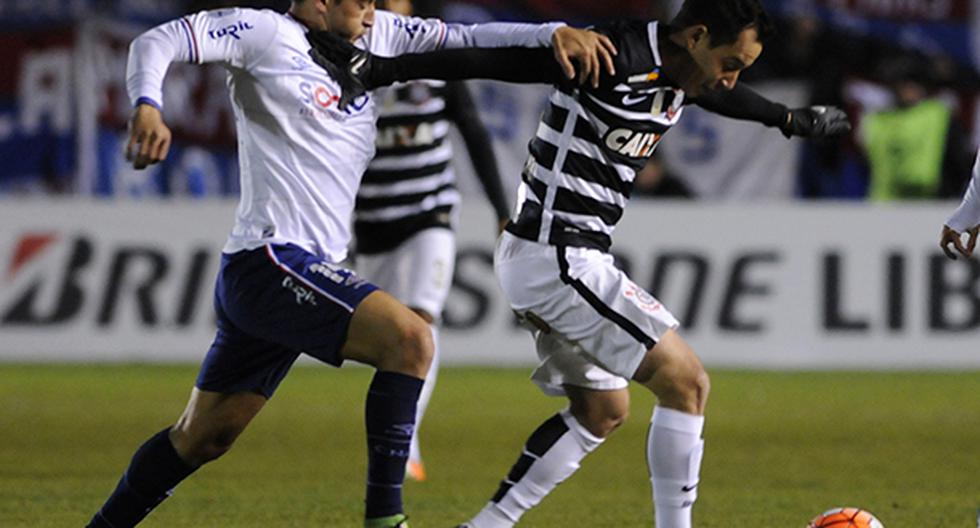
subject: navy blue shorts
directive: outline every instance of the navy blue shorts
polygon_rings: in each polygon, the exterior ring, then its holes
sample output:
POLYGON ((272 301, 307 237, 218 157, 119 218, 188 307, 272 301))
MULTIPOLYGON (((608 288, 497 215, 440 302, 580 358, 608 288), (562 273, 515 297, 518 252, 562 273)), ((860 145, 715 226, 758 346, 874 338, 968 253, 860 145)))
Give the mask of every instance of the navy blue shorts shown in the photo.
POLYGON ((223 255, 215 289, 215 306, 217 314, 217 335, 203 362, 196 384, 199 389, 221 393, 256 392, 269 399, 301 352, 335 366, 344 362, 340 354, 354 310, 363 299, 379 288, 357 277, 354 272, 334 265, 294 245, 268 245, 261 248, 223 255))

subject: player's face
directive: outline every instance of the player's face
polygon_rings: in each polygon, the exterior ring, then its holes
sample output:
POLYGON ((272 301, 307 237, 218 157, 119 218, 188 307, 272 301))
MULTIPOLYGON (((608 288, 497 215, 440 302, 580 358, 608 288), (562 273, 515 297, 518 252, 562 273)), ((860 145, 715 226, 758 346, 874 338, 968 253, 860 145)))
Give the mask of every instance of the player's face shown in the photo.
POLYGON ((715 47, 710 46, 710 37, 700 39, 690 50, 691 56, 698 66, 699 74, 692 77, 688 86, 681 87, 691 96, 696 96, 707 91, 722 89, 731 90, 736 84, 741 72, 752 65, 759 57, 764 47, 758 39, 758 31, 754 28, 749 28, 742 31, 734 43, 715 47))
POLYGON ((363 35, 374 23, 375 9, 375 0, 328 0, 331 6, 326 15, 328 28, 332 31, 353 41, 363 35))
POLYGON ((397 14, 405 16, 413 16, 413 6, 411 0, 384 0, 383 2, 379 2, 379 7, 397 14))

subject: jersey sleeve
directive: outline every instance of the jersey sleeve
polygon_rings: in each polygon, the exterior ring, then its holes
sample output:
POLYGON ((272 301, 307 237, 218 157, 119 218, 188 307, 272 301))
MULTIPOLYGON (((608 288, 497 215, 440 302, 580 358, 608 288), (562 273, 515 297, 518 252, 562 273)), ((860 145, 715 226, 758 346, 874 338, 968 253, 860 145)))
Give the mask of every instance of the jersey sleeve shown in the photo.
POLYGON ((789 110, 785 105, 769 100, 739 81, 731 90, 716 89, 702 95, 691 102, 711 112, 730 118, 758 122, 769 127, 775 127, 786 124, 789 110))
POLYGON ((127 90, 132 104, 148 103, 160 108, 162 104, 162 91, 163 81, 170 64, 176 62, 200 64, 208 62, 223 63, 227 66, 246 69, 252 64, 267 50, 278 29, 278 15, 271 10, 235 9, 204 11, 179 18, 155 27, 138 36, 130 45, 127 66, 127 90))
POLYGON ((389 12, 380 10, 376 12, 374 27, 361 45, 373 54, 385 57, 390 57, 410 53, 421 53, 449 48, 492 47, 550 47, 552 35, 557 28, 562 27, 564 23, 534 24, 495 23, 468 25, 458 24, 448 24, 440 20, 432 18, 405 17, 389 12))
POLYGON ((449 24, 447 39, 443 46, 447 48, 458 48, 481 47, 485 48, 506 47, 550 47, 554 32, 566 24, 559 22, 555 22, 543 24, 531 24, 494 22, 474 25, 449 24))
POLYGON ((980 153, 979 151, 973 167, 973 173, 967 189, 959 206, 945 223, 951 228, 961 233, 972 228, 980 223, 980 153))

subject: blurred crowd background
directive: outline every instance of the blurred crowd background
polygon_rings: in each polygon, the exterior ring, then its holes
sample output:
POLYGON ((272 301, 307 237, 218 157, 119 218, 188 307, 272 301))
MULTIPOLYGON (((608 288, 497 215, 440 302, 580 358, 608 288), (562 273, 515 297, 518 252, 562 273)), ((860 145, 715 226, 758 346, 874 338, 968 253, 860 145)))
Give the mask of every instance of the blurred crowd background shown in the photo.
MULTIPOLYGON (((971 0, 763 0, 777 20, 779 34, 742 80, 769 96, 795 106, 830 104, 844 107, 857 125, 851 134, 836 140, 786 140, 774 130, 760 130, 754 139, 700 115, 685 118, 679 131, 668 135, 654 161, 637 177, 636 195, 643 197, 749 200, 758 198, 880 200, 953 198, 963 191, 980 137, 980 2, 971 0)), ((30 195, 76 195, 110 197, 228 197, 238 195, 234 126, 222 69, 174 66, 166 83, 165 117, 176 135, 169 160, 152 170, 137 172, 125 166, 121 153, 130 106, 125 93, 126 46, 135 35, 154 25, 189 12, 232 5, 286 10, 289 0, 266 1, 60 0, 0 0, 0 199, 30 195)), ((669 20, 680 4, 680 0, 416 0, 418 12, 458 22, 563 20, 582 26, 623 18, 669 20)), ((492 88, 476 90, 480 107, 496 139, 523 147, 529 136, 520 137, 509 124, 518 119, 518 99, 542 94, 492 88)), ((520 155, 501 146, 500 156, 520 155)))

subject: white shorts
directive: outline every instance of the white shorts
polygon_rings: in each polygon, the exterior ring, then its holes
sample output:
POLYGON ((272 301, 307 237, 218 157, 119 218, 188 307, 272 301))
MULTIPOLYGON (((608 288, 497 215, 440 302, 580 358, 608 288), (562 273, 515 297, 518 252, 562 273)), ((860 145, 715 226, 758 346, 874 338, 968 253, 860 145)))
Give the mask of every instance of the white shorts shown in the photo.
POLYGON ((626 274, 615 266, 611 255, 595 249, 572 247, 560 248, 528 241, 505 232, 498 243, 495 255, 495 272, 511 307, 520 314, 530 313, 548 326, 549 331, 538 331, 536 338, 538 354, 542 362, 531 377, 547 394, 564 394, 562 386, 569 385, 598 390, 625 388, 647 353, 666 332, 679 326, 678 321, 660 302, 628 278, 626 274))
POLYGON ((438 321, 449 293, 454 271, 456 246, 454 232, 444 228, 429 228, 419 232, 389 252, 367 255, 357 255, 355 261, 358 274, 393 296, 408 307, 424 310, 438 321))

